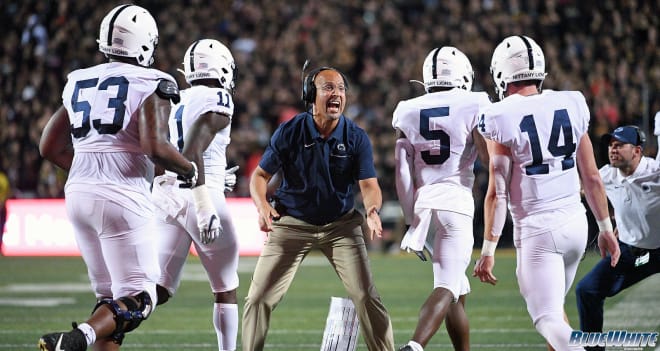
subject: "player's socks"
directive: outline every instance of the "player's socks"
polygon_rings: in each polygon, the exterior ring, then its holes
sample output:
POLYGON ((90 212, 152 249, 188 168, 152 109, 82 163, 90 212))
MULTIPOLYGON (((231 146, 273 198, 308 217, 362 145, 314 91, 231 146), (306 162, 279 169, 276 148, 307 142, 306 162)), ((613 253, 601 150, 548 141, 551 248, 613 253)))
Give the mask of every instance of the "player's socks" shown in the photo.
POLYGON ((407 345, 411 347, 412 351, 424 351, 423 347, 418 343, 412 340, 410 340, 407 345))
POLYGON ((236 341, 238 333, 238 304, 215 303, 213 311, 213 322, 217 337, 219 350, 232 351, 236 349, 236 341))
POLYGON ((79 329, 85 336, 87 343, 88 346, 93 344, 96 340, 96 335, 94 329, 87 323, 82 323, 78 325, 77 324, 77 329, 79 329))

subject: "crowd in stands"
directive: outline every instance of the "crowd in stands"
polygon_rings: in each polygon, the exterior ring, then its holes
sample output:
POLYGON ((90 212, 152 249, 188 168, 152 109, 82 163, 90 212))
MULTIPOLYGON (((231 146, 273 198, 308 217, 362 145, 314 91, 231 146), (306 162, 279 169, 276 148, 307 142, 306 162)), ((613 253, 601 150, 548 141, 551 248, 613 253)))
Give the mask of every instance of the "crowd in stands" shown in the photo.
MULTIPOLYGON (((398 101, 423 94, 423 87, 409 80, 421 80, 422 62, 432 48, 447 45, 456 46, 469 57, 475 70, 474 90, 481 90, 495 96, 488 68, 494 46, 508 35, 523 34, 534 38, 545 51, 548 75, 543 87, 547 89, 580 90, 586 97, 592 113, 591 133, 599 166, 607 161, 599 137, 617 125, 634 124, 652 132, 652 117, 660 108, 660 82, 659 1, 635 0, 582 1, 578 0, 440 0, 245 1, 134 1, 151 11, 158 23, 160 34, 155 67, 173 75, 183 88, 186 83, 178 71, 184 52, 191 42, 202 37, 215 38, 227 44, 234 54, 237 65, 236 105, 228 156, 229 165, 240 165, 238 186, 230 196, 248 196, 248 178, 276 126, 304 108, 300 99, 303 62, 309 58, 311 68, 326 65, 334 66, 346 73, 350 84, 346 115, 364 128, 370 136, 374 147, 376 166, 385 201, 395 200, 392 113, 398 101)), ((0 10, 0 24, 3 39, 0 47, 0 169, 9 179, 12 198, 41 198, 62 197, 66 174, 39 157, 38 144, 44 124, 61 103, 61 92, 69 71, 105 61, 96 44, 101 18, 119 1, 64 0, 56 1, 28 0, 5 0, 0 10)), ((654 138, 649 138, 651 144, 645 151, 655 156, 654 138)), ((485 173, 481 170, 478 183, 485 190, 485 173)))

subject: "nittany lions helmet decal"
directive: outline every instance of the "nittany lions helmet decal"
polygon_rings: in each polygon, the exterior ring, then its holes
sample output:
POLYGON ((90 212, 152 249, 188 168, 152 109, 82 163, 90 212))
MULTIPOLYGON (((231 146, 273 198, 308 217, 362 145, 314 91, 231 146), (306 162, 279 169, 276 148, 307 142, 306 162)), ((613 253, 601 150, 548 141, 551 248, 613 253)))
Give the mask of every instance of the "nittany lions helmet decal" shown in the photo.
POLYGON ((495 83, 495 88, 500 100, 504 98, 504 94, 509 83, 517 81, 532 80, 540 81, 538 85, 539 91, 546 75, 544 53, 538 44, 532 39, 526 36, 511 36, 504 39, 495 49, 492 57, 490 71, 495 83))
POLYGON ((189 84, 193 81, 201 79, 217 79, 223 88, 233 90, 235 85, 234 81, 235 77, 235 64, 234 59, 229 49, 219 41, 212 39, 202 39, 193 43, 187 50, 184 56, 183 64, 184 68, 181 72, 184 74, 186 80, 189 84))
POLYGON ((469 91, 471 90, 474 77, 474 73, 470 62, 466 55, 456 48, 449 46, 443 46, 445 47, 433 49, 427 56, 423 65, 423 82, 427 93, 431 87, 458 87, 469 91))
POLYGON ((111 10, 103 19, 100 26, 99 37, 97 40, 99 46, 99 50, 105 54, 110 55, 135 58, 139 65, 147 67, 153 63, 154 59, 154 52, 158 42, 158 31, 156 23, 151 14, 145 9, 139 6, 133 5, 120 5, 111 10))

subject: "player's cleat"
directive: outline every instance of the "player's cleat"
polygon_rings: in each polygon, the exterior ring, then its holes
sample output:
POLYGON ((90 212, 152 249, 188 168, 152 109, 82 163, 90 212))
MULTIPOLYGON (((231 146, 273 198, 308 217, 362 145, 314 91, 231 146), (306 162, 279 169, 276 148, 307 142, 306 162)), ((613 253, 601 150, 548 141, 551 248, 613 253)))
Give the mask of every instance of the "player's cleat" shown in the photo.
POLYGON ((61 332, 46 334, 41 337, 38 344, 41 351, 85 351, 87 348, 87 342, 85 336, 80 329, 75 328, 69 332, 61 332))
MULTIPOLYGON (((402 346, 402 347, 397 350, 399 351, 413 351, 413 348, 409 345, 406 345, 402 346)), ((416 250, 415 252, 417 252, 416 250)))

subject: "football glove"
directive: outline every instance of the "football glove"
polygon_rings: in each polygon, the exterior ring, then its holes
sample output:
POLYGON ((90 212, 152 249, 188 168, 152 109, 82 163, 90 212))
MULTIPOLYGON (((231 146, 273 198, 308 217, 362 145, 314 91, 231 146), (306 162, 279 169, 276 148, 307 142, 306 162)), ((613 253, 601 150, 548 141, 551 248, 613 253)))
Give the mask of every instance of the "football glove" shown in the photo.
POLYGON ((234 166, 234 167, 227 169, 226 168, 225 175, 224 191, 229 192, 233 191, 235 186, 237 182, 237 177, 235 173, 239 168, 239 166, 234 166))
POLYGON ((201 242, 204 244, 209 244, 222 234, 223 230, 221 223, 210 197, 205 184, 192 188, 192 194, 196 212, 197 223, 200 235, 201 242))
POLYGON ((182 182, 179 186, 181 188, 194 188, 196 185, 198 177, 198 170, 197 165, 193 162, 191 162, 192 166, 193 166, 191 171, 188 174, 184 175, 178 175, 176 178, 182 182))

